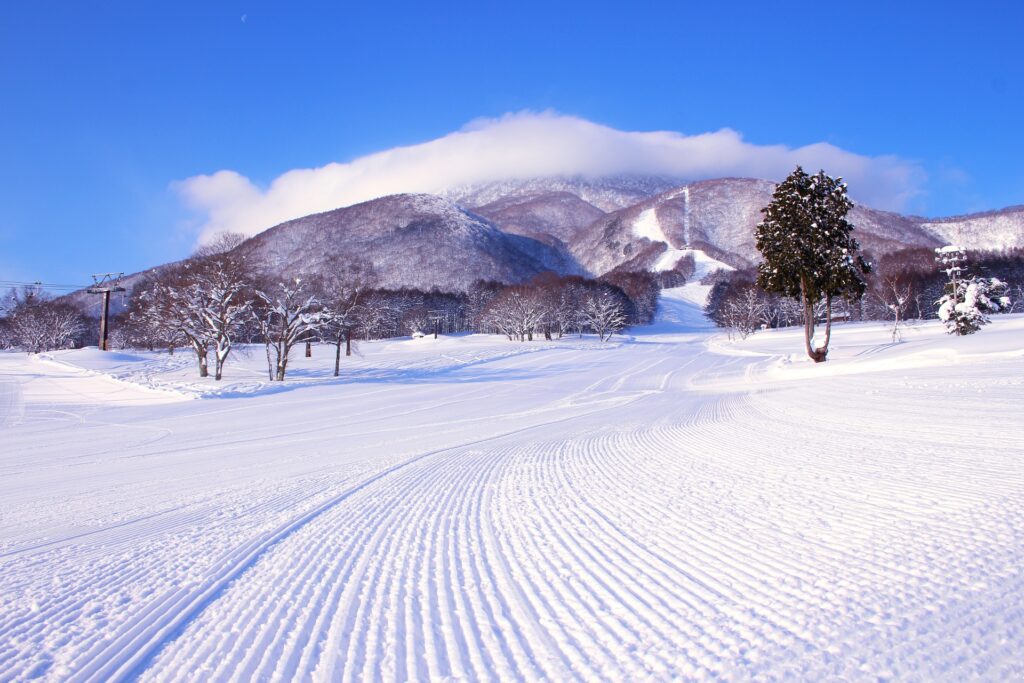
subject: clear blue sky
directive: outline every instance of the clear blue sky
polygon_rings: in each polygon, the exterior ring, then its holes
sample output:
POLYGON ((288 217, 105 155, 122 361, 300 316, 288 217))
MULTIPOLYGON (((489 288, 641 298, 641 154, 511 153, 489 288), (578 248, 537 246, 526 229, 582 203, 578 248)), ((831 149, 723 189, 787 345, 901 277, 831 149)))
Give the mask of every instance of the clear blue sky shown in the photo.
POLYGON ((174 180, 230 167, 263 184, 291 168, 310 167, 441 136, 480 116, 549 108, 625 130, 675 130, 690 134, 732 127, 753 143, 798 146, 823 140, 864 155, 892 154, 919 162, 928 174, 927 192, 911 210, 942 216, 1024 203, 1024 10, 1020 2, 924 3, 612 3, 450 2, 446 3, 62 2, 10 0, 0 4, 0 278, 79 283, 98 270, 134 271, 187 254, 195 235, 182 225, 188 216, 169 187, 174 180))

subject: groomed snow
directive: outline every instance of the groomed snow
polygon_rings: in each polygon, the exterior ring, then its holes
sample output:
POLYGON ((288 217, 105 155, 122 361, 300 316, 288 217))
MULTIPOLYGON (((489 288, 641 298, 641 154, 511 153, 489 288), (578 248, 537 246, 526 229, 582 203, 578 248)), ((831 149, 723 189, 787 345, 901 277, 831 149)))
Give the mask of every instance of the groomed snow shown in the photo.
POLYGON ((453 680, 671 680, 675 679, 1014 680, 1024 675, 1024 316, 1001 316, 972 338, 949 338, 935 322, 909 328, 901 345, 879 324, 836 325, 830 362, 819 366, 801 359, 799 330, 768 332, 730 343, 701 319, 693 287, 667 292, 658 323, 608 345, 579 339, 519 344, 482 336, 366 343, 333 379, 331 348, 316 347, 313 359, 293 358, 293 381, 266 383, 259 349, 230 361, 224 384, 195 380, 188 355, 65 352, 42 358, 0 353, 0 680, 453 680))

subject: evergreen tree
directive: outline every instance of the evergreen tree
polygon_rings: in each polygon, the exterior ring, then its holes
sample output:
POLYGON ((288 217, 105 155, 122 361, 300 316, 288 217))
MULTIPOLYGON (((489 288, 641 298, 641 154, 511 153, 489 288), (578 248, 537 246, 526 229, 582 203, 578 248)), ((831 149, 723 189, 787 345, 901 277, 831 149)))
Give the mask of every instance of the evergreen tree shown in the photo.
POLYGON ((944 294, 939 300, 938 316, 947 329, 947 333, 959 336, 976 333, 984 325, 990 322, 986 314, 1009 308, 1010 304, 1005 285, 999 280, 995 278, 970 277, 966 272, 966 253, 961 247, 951 245, 936 249, 936 259, 948 279, 944 294))
POLYGON ((764 259, 758 267, 758 285, 768 292, 799 299, 804 317, 806 352, 816 363, 826 360, 830 338, 833 299, 840 297, 856 300, 863 296, 866 286, 864 276, 870 269, 859 253, 859 244, 851 233, 855 227, 845 218, 853 206, 846 193, 846 186, 840 178, 833 178, 821 171, 811 176, 798 166, 775 190, 772 201, 762 212, 766 216, 756 229, 756 245, 764 259), (814 306, 822 299, 825 304, 825 331, 823 343, 819 346, 814 343, 815 319, 814 306))

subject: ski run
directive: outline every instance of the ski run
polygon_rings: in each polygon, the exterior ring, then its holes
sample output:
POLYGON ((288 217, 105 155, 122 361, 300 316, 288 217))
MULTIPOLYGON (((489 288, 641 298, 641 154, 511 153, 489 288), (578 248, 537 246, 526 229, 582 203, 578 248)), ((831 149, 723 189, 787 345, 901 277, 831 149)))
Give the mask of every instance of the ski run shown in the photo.
POLYGON ((801 330, 766 331, 734 343, 706 326, 690 289, 667 290, 658 322, 601 344, 591 337, 519 344, 483 335, 365 342, 334 379, 332 350, 315 346, 313 358, 293 357, 294 379, 267 383, 261 348, 231 356, 222 383, 197 379, 189 354, 61 352, 46 356, 0 353, 0 679, 81 681, 628 680, 1021 680, 1024 671, 1024 315, 999 316, 977 336, 949 338, 936 321, 906 328, 900 345, 877 323, 836 325, 829 362, 817 366, 802 358, 801 330))

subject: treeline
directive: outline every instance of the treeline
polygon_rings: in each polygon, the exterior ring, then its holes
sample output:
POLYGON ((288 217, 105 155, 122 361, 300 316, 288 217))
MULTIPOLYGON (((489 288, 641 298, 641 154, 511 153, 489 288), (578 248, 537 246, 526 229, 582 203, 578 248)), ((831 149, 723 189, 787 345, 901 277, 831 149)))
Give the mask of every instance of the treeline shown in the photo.
POLYGON ((233 343, 262 343, 266 349, 269 379, 284 380, 292 347, 300 343, 327 342, 335 346, 335 376, 339 373, 342 353, 351 354, 353 341, 432 333, 448 334, 464 332, 497 333, 517 341, 558 338, 566 334, 596 333, 603 341, 628 325, 650 323, 656 309, 658 285, 654 277, 645 273, 618 273, 601 280, 544 274, 523 285, 477 282, 466 293, 379 288, 370 268, 345 266, 309 278, 270 279, 248 272, 244 263, 227 254, 209 256, 154 273, 136 285, 129 310, 120 322, 116 344, 131 347, 162 348, 188 347, 195 353, 200 376, 207 376, 212 359, 214 377, 219 380, 233 343))
MULTIPOLYGON (((258 343, 265 347, 269 380, 284 380, 291 351, 298 344, 331 343, 335 350, 335 375, 339 373, 342 354, 351 354, 354 341, 421 334, 474 332, 505 335, 510 340, 556 339, 568 334, 594 333, 603 341, 629 325, 650 323, 656 310, 659 282, 651 273, 616 272, 598 280, 545 273, 526 283, 515 285, 478 281, 466 293, 380 288, 371 267, 341 264, 313 277, 269 278, 261 275, 232 253, 214 249, 186 261, 152 271, 134 282, 127 309, 112 320, 109 343, 112 348, 187 349, 194 354, 200 376, 222 377, 225 363, 236 343, 258 343)), ((86 317, 73 304, 44 300, 41 294, 29 302, 16 295, 7 315, 0 317, 0 345, 32 352, 74 347, 95 339, 96 322, 86 317)))
POLYGON ((73 304, 51 298, 38 287, 27 286, 19 289, 11 289, 0 301, 0 349, 18 349, 33 353, 38 353, 66 348, 72 348, 95 342, 95 327, 90 319, 73 304))
MULTIPOLYGON (((895 338, 900 324, 906 320, 925 320, 939 318, 940 303, 948 286, 948 275, 936 261, 936 252, 925 247, 897 251, 877 259, 867 277, 867 291, 861 299, 853 301, 842 299, 833 302, 833 320, 877 320, 892 322, 895 338)), ((704 311, 714 323, 743 338, 761 328, 776 328, 803 324, 803 314, 800 304, 794 299, 766 293, 756 285, 757 273, 756 268, 730 272, 718 271, 710 276, 709 283, 714 284, 704 311)), ((967 271, 972 275, 983 278, 997 278, 1003 285, 1010 304, 1004 312, 1024 311, 1024 249, 1016 248, 997 252, 969 252, 967 271)), ((815 315, 820 316, 824 311, 816 309, 815 315)))

